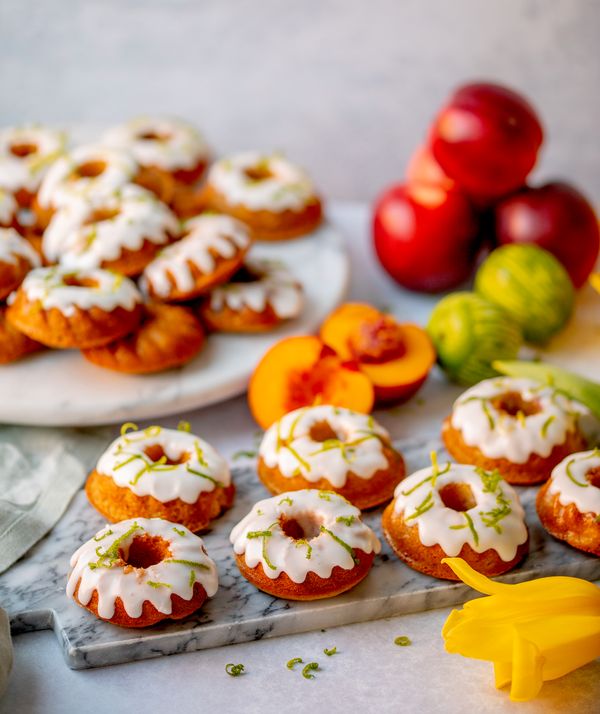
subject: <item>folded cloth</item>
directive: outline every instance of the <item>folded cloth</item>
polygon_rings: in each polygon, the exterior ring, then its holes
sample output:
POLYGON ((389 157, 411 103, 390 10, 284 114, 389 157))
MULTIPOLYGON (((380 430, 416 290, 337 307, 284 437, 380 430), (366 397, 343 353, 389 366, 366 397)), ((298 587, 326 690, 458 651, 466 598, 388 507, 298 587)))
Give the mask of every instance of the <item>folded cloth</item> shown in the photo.
POLYGON ((9 622, 6 612, 0 608, 0 698, 4 692, 12 666, 13 656, 9 622))
POLYGON ((87 473, 110 436, 111 429, 50 429, 6 426, 0 428, 0 573, 7 569, 47 533, 60 518, 77 490, 82 486, 87 473))

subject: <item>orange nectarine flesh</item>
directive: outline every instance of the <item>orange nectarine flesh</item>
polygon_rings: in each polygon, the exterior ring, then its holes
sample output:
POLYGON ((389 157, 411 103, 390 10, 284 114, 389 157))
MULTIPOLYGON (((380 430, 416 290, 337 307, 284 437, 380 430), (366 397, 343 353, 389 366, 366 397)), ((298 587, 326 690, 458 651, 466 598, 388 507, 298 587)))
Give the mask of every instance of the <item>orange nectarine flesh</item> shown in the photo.
POLYGON ((350 364, 345 363, 316 336, 301 336, 283 339, 272 347, 262 358, 251 377, 248 393, 248 401, 251 412, 260 426, 266 429, 286 413, 300 407, 320 403, 344 407, 364 413, 371 412, 374 400, 374 388, 367 376, 350 364))

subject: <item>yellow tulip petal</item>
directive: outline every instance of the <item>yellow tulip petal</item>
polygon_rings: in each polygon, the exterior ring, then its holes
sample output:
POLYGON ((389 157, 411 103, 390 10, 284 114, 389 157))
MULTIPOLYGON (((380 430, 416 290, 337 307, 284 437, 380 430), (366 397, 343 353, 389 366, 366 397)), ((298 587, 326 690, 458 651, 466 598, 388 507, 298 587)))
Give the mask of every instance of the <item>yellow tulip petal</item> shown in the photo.
POLYGON ((460 558, 449 558, 444 560, 463 581, 475 589, 488 595, 465 603, 462 610, 453 610, 442 628, 446 651, 494 662, 495 682, 498 688, 511 684, 511 700, 524 701, 535 697, 545 680, 557 678, 591 661, 600 656, 600 589, 592 583, 578 578, 564 576, 547 577, 515 584, 497 583, 478 573, 460 558))
POLYGON ((494 662, 495 685, 498 690, 510 684, 512 677, 512 661, 507 662, 503 661, 501 662, 494 662))
POLYGON ((526 701, 535 697, 539 692, 543 683, 542 672, 544 660, 535 644, 521 636, 519 632, 515 629, 513 641, 512 674, 510 697, 511 701, 526 701))
POLYGON ((595 273, 590 276, 589 281, 592 286, 596 291, 600 293, 600 275, 599 273, 595 273))

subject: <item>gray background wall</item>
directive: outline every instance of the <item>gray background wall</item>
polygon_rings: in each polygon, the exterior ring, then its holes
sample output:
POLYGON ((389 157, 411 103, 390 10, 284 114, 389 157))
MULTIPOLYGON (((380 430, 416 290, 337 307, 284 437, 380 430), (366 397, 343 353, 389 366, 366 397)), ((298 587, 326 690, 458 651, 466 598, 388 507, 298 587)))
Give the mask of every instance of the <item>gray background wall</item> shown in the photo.
POLYGON ((600 41, 600 2, 593 0, 279 0, 106 0, 95 2, 67 0, 0 0, 0 124, 36 120, 59 124, 74 122, 105 124, 142 112, 176 113, 197 122, 220 152, 252 147, 281 148, 307 166, 330 197, 369 199, 385 184, 401 175, 410 152, 423 136, 429 119, 450 89, 466 79, 484 77, 506 82, 527 93, 542 113, 549 136, 538 175, 571 177, 600 205, 600 41))

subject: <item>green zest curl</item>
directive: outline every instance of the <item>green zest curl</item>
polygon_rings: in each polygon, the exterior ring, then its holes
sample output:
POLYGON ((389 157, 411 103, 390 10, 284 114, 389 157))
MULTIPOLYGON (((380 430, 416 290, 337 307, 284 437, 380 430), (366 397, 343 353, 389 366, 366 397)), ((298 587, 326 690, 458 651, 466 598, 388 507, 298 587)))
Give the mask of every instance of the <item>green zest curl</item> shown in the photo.
POLYGON ((101 567, 106 568, 110 568, 119 558, 119 548, 121 544, 133 534, 136 530, 144 530, 135 521, 134 524, 122 535, 118 538, 102 553, 98 553, 100 546, 95 552, 100 556, 97 562, 88 564, 90 569, 94 570, 101 567))
POLYGON ((93 540, 97 542, 101 541, 102 540, 108 536, 113 534, 113 533, 112 529, 110 529, 107 531, 102 535, 98 537, 94 537, 93 540))
POLYGON ((226 672, 231 676, 235 677, 239 676, 243 674, 245 670, 244 664, 238 664, 228 663, 225 667, 226 672))
POLYGON ((162 582, 151 581, 147 581, 148 585, 154 588, 158 588, 162 587, 173 588, 170 584, 162 582))
POLYGON ((129 431, 138 431, 138 426, 136 423, 130 422, 126 422, 121 426, 120 431, 121 436, 123 436, 129 431))
POLYGON ((185 536, 185 531, 176 527, 173 527, 173 531, 179 535, 180 536, 185 536))
POLYGON ((255 458, 258 454, 258 452, 254 450, 241 450, 234 453, 231 460, 238 460, 242 458, 249 458, 247 459, 255 458))
POLYGON ((418 505, 413 513, 405 518, 406 521, 419 517, 429 510, 434 506, 432 491, 431 490, 419 505, 418 505))
POLYGON ((293 500, 289 497, 283 497, 278 503, 278 505, 283 505, 281 504, 286 503, 290 506, 294 505, 293 504, 293 500))
POLYGON ((334 655, 338 654, 336 645, 333 648, 329 649, 325 648, 323 651, 325 655, 329 657, 334 655))
POLYGON ((191 426, 190 422, 185 420, 182 420, 178 422, 177 430, 189 433, 191 432, 191 426))
POLYGON ((291 670, 293 670, 295 665, 303 663, 303 662, 302 658, 298 657, 297 657, 290 660, 286 663, 286 667, 291 670))
POLYGON ((405 636, 399 636, 394 639, 394 644, 400 646, 408 646, 412 644, 412 643, 409 637, 405 636))
POLYGON ((359 565, 360 561, 355 554, 354 549, 348 544, 333 533, 333 532, 321 525, 320 528, 320 532, 328 534, 348 552, 352 558, 355 565, 359 565))
POLYGON ((576 485, 580 487, 588 487, 590 483, 584 483, 577 480, 573 475, 571 470, 573 463, 575 463, 576 459, 571 459, 566 466, 566 473, 569 479, 576 485))
POLYGON ((203 569, 208 571, 211 569, 206 564, 194 561, 187 560, 183 559, 168 559, 162 562, 169 563, 173 563, 182 564, 188 567, 193 568, 198 568, 203 569))
POLYGON ((316 662, 312 662, 307 664, 306 664, 302 671, 302 676, 307 679, 314 679, 315 675, 311 672, 319 669, 319 664, 316 662))
POLYGON ((350 527, 353 523, 355 519, 355 515, 352 515, 348 516, 339 516, 336 518, 336 522, 343 523, 347 526, 350 527))

